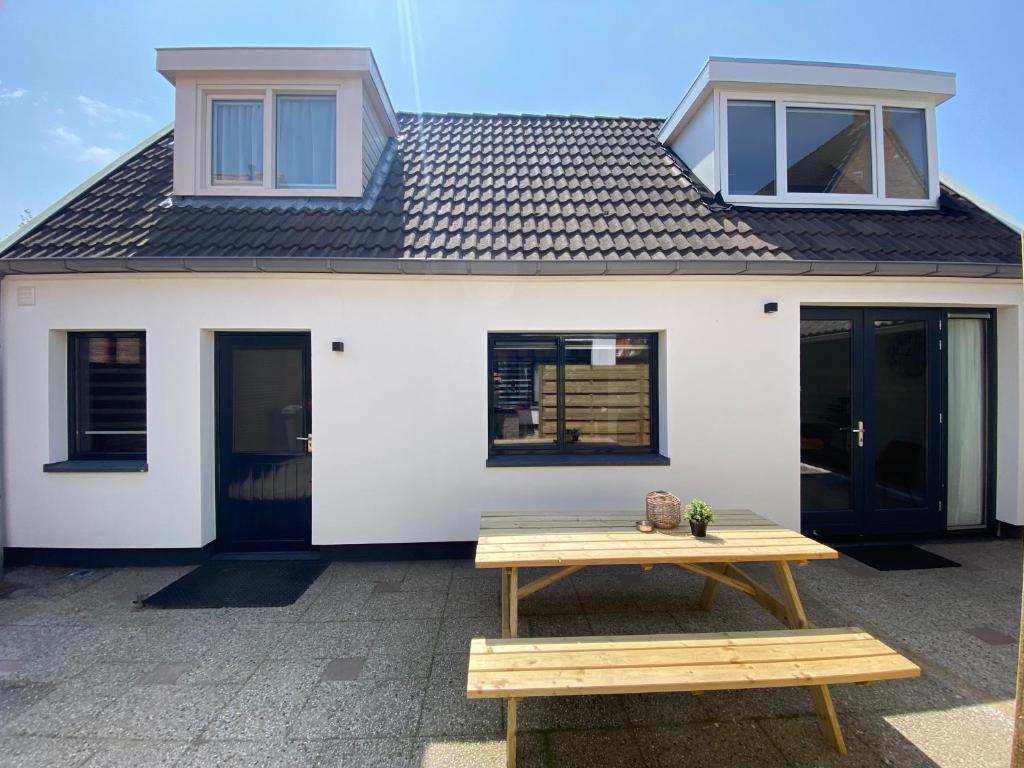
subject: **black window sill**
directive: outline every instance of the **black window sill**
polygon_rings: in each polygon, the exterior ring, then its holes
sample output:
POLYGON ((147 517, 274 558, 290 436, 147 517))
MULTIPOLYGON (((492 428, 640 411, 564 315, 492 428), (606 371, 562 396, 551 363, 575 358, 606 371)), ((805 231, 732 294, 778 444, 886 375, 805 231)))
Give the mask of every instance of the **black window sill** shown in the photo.
POLYGON ((68 473, 119 473, 148 472, 148 462, 144 459, 115 460, 111 459, 91 459, 87 460, 69 460, 44 464, 43 472, 68 473))
POLYGON ((547 454, 525 455, 504 455, 488 457, 486 467, 566 466, 666 466, 670 464, 670 458, 660 454, 650 453, 646 454, 547 454))

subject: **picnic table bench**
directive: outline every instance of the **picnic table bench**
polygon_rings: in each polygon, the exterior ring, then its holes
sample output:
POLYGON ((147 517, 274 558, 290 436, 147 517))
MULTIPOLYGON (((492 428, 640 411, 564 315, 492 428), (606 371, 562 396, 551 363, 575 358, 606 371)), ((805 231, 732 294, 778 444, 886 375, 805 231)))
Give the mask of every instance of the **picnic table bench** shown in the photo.
POLYGON ((501 569, 502 640, 477 638, 471 643, 467 695, 471 698, 501 698, 507 701, 507 764, 515 768, 516 703, 526 697, 671 692, 804 686, 809 688, 824 737, 843 755, 847 751, 827 685, 842 683, 865 683, 920 675, 920 668, 878 640, 856 628, 814 629, 806 616, 789 564, 839 557, 837 551, 746 510, 722 510, 706 538, 697 539, 684 529, 643 533, 635 529, 636 512, 539 513, 483 513, 476 557, 476 567, 501 569), (518 601, 588 566, 672 564, 697 573, 706 579, 699 604, 709 611, 721 586, 740 590, 778 619, 788 629, 771 632, 732 632, 708 634, 517 639, 518 601), (777 593, 758 583, 738 563, 770 562, 777 593), (519 568, 545 566, 558 569, 519 587, 519 568))

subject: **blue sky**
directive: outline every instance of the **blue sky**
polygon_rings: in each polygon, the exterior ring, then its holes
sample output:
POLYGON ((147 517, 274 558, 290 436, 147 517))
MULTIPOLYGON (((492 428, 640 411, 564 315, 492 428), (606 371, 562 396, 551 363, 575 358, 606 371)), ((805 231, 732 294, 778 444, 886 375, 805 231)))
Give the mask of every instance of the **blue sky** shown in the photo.
POLYGON ((637 2, 498 0, 387 0, 283 2, 184 0, 172 2, 89 0, 0 0, 0 237, 15 228, 25 207, 36 214, 116 157, 173 119, 173 88, 154 71, 154 47, 184 45, 363 45, 372 47, 395 107, 401 110, 663 116, 671 112, 707 55, 789 58, 939 69, 957 72, 959 95, 938 109, 940 165, 945 172, 1019 219, 1024 219, 1024 102, 1019 91, 1024 78, 1020 31, 1024 26, 1024 2, 974 2, 968 11, 962 0, 823 2, 637 2))

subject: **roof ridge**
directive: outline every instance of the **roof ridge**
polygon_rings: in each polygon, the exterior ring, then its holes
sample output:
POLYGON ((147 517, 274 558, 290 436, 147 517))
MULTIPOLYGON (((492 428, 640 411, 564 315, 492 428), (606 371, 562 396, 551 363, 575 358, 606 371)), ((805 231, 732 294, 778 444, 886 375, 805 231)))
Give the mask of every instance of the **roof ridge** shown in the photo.
POLYGON ((664 121, 665 117, 649 116, 558 114, 554 113, 485 113, 437 112, 429 111, 419 112, 397 111, 397 116, 401 118, 418 118, 482 119, 501 119, 505 118, 528 119, 594 120, 602 120, 613 121, 618 120, 641 121, 664 121))

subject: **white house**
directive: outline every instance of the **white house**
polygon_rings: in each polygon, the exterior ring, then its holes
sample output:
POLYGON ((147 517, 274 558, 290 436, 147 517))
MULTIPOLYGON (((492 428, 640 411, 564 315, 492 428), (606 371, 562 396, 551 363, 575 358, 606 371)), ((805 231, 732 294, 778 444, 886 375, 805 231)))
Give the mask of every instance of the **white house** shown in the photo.
POLYGON ((647 490, 666 489, 722 507, 745 507, 818 536, 877 537, 1024 526, 1021 240, 1012 223, 963 191, 939 180, 936 109, 955 94, 955 76, 941 71, 710 58, 669 119, 395 113, 369 49, 159 49, 156 67, 175 88, 175 122, 64 199, 0 247, 4 541, 9 561, 72 559, 88 554, 153 561, 197 559, 212 550, 274 550, 473 541, 481 510, 640 509, 647 490))

